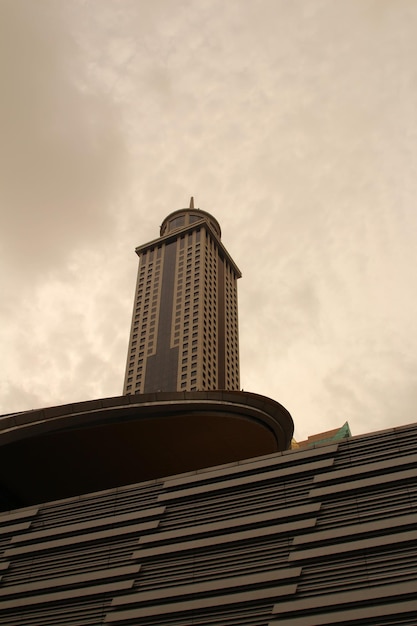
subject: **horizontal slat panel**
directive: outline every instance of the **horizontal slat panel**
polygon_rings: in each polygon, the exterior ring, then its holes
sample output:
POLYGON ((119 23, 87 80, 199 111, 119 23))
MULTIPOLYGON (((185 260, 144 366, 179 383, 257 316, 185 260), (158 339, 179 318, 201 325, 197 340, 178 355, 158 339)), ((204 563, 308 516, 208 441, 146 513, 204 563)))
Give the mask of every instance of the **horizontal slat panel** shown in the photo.
POLYGON ((122 576, 127 576, 138 573, 140 569, 140 565, 126 566, 117 568, 113 568, 86 573, 79 573, 75 575, 67 576, 61 576, 57 578, 52 578, 46 581, 41 581, 19 585, 12 585, 0 590, 0 597, 11 595, 29 594, 38 591, 43 591, 54 587, 77 586, 86 582, 96 581, 108 578, 119 578, 122 576))
POLYGON ((201 485, 193 488, 160 494, 157 501, 168 501, 207 493, 208 492, 234 488, 254 483, 258 483, 303 473, 314 473, 315 471, 333 466, 334 458, 330 458, 307 464, 303 464, 298 466, 276 470, 269 472, 261 473, 234 479, 201 485))
POLYGON ((390 517, 380 520, 374 520, 371 522, 341 527, 324 531, 319 531, 295 537, 293 541, 293 545, 322 542, 341 538, 345 539, 353 535, 370 533, 375 534, 379 531, 404 526, 417 524, 417 514, 412 514, 396 517, 390 517))
POLYGON ((370 521, 375 519, 409 514, 413 512, 412 500, 414 491, 417 498, 417 486, 408 484, 406 490, 402 484, 392 483, 382 490, 378 489, 372 492, 362 491, 357 492, 351 491, 346 493, 341 492, 338 498, 325 499, 321 504, 320 515, 318 520, 317 529, 332 528, 370 521))
POLYGON ((238 474, 243 474, 248 475, 252 472, 271 467, 272 468, 286 464, 290 464, 297 465, 306 460, 322 456, 327 456, 336 453, 339 445, 335 444, 313 449, 285 452, 280 456, 270 455, 270 457, 257 461, 250 461, 240 462, 234 466, 220 469, 208 470, 199 470, 195 474, 171 479, 169 478, 165 480, 164 487, 169 489, 183 485, 187 486, 199 482, 212 481, 218 478, 224 479, 226 477, 238 474))
POLYGON ((2 600, 0 610, 3 611, 13 608, 20 608, 26 606, 30 606, 38 604, 44 604, 54 602, 62 602, 69 599, 96 595, 108 593, 112 593, 123 590, 130 589, 134 583, 131 579, 126 581, 113 582, 87 587, 79 587, 67 590, 34 596, 26 597, 18 597, 12 600, 2 600))
POLYGON ((286 509, 279 509, 255 515, 245 516, 214 522, 207 524, 201 524, 193 527, 189 527, 142 536, 139 541, 139 544, 146 544, 161 541, 166 541, 177 540, 182 537, 186 537, 198 534, 212 533, 235 527, 257 524, 261 524, 279 519, 305 516, 311 513, 317 513, 320 508, 320 503, 312 503, 314 504, 305 505, 298 507, 290 507, 286 509))
POLYGON ((0 525, 9 523, 16 520, 28 518, 36 516, 40 508, 31 508, 29 509, 21 509, 14 511, 9 512, 5 514, 0 514, 0 525))
POLYGON ((3 626, 97 626, 102 624, 103 618, 103 612, 105 612, 109 599, 101 594, 96 596, 82 598, 78 601, 71 598, 65 601, 40 605, 29 606, 10 610, 3 612, 0 611, 0 624, 3 626))
POLYGON ((200 522, 204 523, 238 516, 239 512, 247 513, 249 504, 251 513, 281 509, 305 505, 308 500, 308 493, 311 486, 312 478, 305 474, 296 476, 288 483, 288 479, 284 481, 272 481, 264 483, 248 485, 245 489, 228 490, 224 491, 216 491, 197 498, 178 499, 170 502, 166 512, 161 520, 161 531, 173 527, 182 528, 188 526, 194 526, 200 522), (287 483, 291 485, 290 489, 286 488, 287 483))
POLYGON ((320 474, 314 477, 314 483, 338 481, 342 480, 346 478, 350 478, 356 475, 363 474, 380 473, 392 468, 400 467, 406 465, 412 465, 417 464, 417 454, 394 458, 372 463, 371 462, 357 466, 354 465, 343 470, 339 470, 328 472, 324 474, 320 474))
POLYGON ((5 525, 0 527, 0 535, 12 534, 16 532, 20 532, 29 529, 31 525, 31 521, 26 521, 28 522, 23 522, 6 526, 5 525))
POLYGON ((284 533, 293 533, 302 529, 311 527, 315 525, 316 519, 307 519, 295 522, 253 529, 224 535, 220 535, 191 541, 146 548, 134 552, 131 558, 140 559, 147 558, 158 555, 190 550, 195 550, 207 547, 212 547, 223 544, 251 540, 255 540, 261 537, 283 534, 284 533))
MULTIPOLYGON (((372 488, 373 486, 384 485, 390 482, 403 481, 417 477, 417 468, 394 473, 381 475, 355 481, 347 482, 343 482, 343 492, 368 488, 372 488)), ((339 495, 340 489, 340 485, 336 484, 319 488, 315 488, 310 491, 309 496, 311 498, 320 498, 324 496, 335 495, 335 496, 339 495)))
POLYGON ((338 558, 314 560, 303 563, 303 575, 298 587, 298 594, 302 597, 334 592, 346 591, 364 587, 370 580, 374 585, 392 584, 416 579, 416 556, 414 543, 410 542, 401 546, 395 544, 370 552, 359 551, 348 553, 344 553, 338 558))
POLYGON ((71 523, 75 523, 114 515, 115 511, 124 513, 151 508, 157 505, 156 499, 161 490, 162 482, 152 480, 151 484, 141 484, 98 492, 45 504, 39 508, 39 515, 33 519, 33 529, 40 530, 55 526, 61 526, 71 523))
POLYGON ((392 534, 377 537, 364 539, 351 542, 347 541, 343 543, 328 545, 316 548, 297 551, 290 554, 289 561, 309 560, 315 558, 320 558, 358 550, 365 550, 397 543, 408 542, 417 540, 417 531, 410 531, 402 533, 392 534))
POLYGON ((154 605, 147 607, 114 612, 115 613, 108 613, 105 619, 105 623, 119 623, 128 620, 151 616, 168 615, 178 612, 188 612, 213 607, 217 607, 232 604, 253 602, 266 599, 292 595, 296 592, 296 584, 284 586, 253 590, 249 590, 241 593, 204 598, 169 604, 154 605))
POLYGON ((114 526, 119 524, 149 517, 159 516, 163 514, 165 510, 165 506, 131 512, 107 517, 98 518, 88 521, 50 528, 15 537, 11 541, 11 543, 18 543, 31 541, 47 537, 64 534, 73 534, 82 531, 103 526, 114 526))
POLYGON ((187 585, 179 585, 163 589, 153 591, 134 593, 127 596, 121 596, 112 600, 112 606, 146 602, 159 602, 163 599, 175 597, 178 598, 184 596, 196 594, 202 594, 215 591, 220 591, 228 589, 247 586, 248 587, 264 584, 270 582, 276 582, 280 580, 289 580, 300 577, 301 571, 301 567, 263 572, 256 574, 228 577, 230 578, 217 578, 214 580, 202 583, 201 582, 187 585))
POLYGON ((67 546, 61 549, 36 553, 36 558, 30 553, 13 558, 13 566, 7 573, 7 584, 20 584, 57 577, 64 573, 68 574, 105 569, 109 567, 117 567, 129 564, 132 552, 137 547, 138 535, 114 537, 110 542, 102 542, 86 544, 84 543, 67 546))
MULTIPOLYGON (((347 608, 342 611, 290 618, 290 617, 270 622, 268 626, 330 626, 340 624, 346 625, 350 624, 354 625, 357 624, 362 626, 365 619, 370 619, 375 626, 375 618, 381 618, 396 615, 394 616, 401 616, 406 613, 413 613, 412 621, 407 623, 414 625, 417 613, 417 599, 380 605, 374 603, 370 606, 357 608, 347 608)), ((405 624, 401 617, 398 617, 400 621, 390 622, 402 626, 405 624)))
POLYGON ((5 551, 5 556, 10 556, 36 552, 54 549, 81 543, 101 541, 101 540, 128 534, 138 533, 156 528, 159 524, 159 520, 154 520, 148 522, 115 528, 97 532, 80 535, 75 535, 71 537, 22 546, 11 548, 5 551))
POLYGON ((394 585, 369 586, 354 591, 342 592, 335 594, 330 594, 301 599, 294 599, 274 605, 272 613, 281 615, 288 613, 299 611, 311 611, 324 608, 325 607, 349 605, 361 602, 374 602, 377 600, 391 599, 396 597, 405 596, 412 594, 415 595, 416 589, 415 581, 394 585))
POLYGON ((288 567, 288 560, 289 548, 287 535, 261 537, 258 541, 247 541, 239 543, 223 544, 198 552, 198 561, 194 551, 158 555, 155 559, 144 561, 140 581, 140 589, 160 589, 177 584, 188 584, 198 582, 210 581, 218 577, 235 576, 288 567))

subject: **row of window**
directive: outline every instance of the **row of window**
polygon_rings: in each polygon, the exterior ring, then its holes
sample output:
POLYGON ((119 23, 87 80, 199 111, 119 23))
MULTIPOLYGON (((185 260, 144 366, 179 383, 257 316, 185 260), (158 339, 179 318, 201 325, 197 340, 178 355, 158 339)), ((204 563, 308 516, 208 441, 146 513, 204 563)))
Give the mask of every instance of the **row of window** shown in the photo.
POLYGON ((139 279, 132 331, 128 377, 127 382, 127 392, 131 391, 133 378, 136 372, 136 380, 135 391, 139 393, 145 356, 151 355, 154 351, 156 327, 156 314, 160 283, 162 255, 162 246, 158 246, 156 254, 151 250, 144 253, 141 257, 139 272, 139 279))
MULTIPOLYGON (((188 240, 191 244, 186 249, 179 250, 178 263, 177 292, 176 303, 176 312, 174 320, 174 345, 179 347, 182 355, 183 362, 187 363, 189 357, 197 359, 197 345, 199 309, 199 304, 200 296, 199 292, 200 272, 200 243, 192 244, 192 234, 190 234, 188 240), (192 351, 189 355, 189 331, 191 325, 193 329, 192 351)), ((181 372, 181 381, 186 384, 191 385, 191 379, 195 377, 194 370, 183 364, 181 372)))
POLYGON ((190 303, 187 297, 181 299, 181 312, 183 316, 183 327, 184 325, 182 352, 183 363, 181 371, 180 388, 192 390, 199 388, 207 389, 209 385, 214 388, 215 384, 215 378, 212 365, 213 359, 212 341, 214 336, 214 322, 213 317, 217 313, 211 302, 213 296, 209 297, 207 287, 214 284, 212 280, 208 281, 209 271, 213 275, 213 261, 209 261, 205 252, 204 272, 205 276, 203 298, 203 302, 200 302, 199 285, 201 256, 199 246, 195 246, 195 250, 189 249, 187 255, 186 266, 182 261, 180 256, 179 277, 181 281, 183 268, 185 267, 186 277, 194 289, 194 294, 198 293, 198 302, 193 307, 194 322, 197 330, 199 323, 208 331, 201 349, 197 336, 194 340, 195 353, 191 362, 187 361, 187 337, 186 316, 191 308, 190 303), (201 364, 200 376, 198 375, 196 366, 197 356, 201 364), (204 302, 205 307, 201 308, 204 302))

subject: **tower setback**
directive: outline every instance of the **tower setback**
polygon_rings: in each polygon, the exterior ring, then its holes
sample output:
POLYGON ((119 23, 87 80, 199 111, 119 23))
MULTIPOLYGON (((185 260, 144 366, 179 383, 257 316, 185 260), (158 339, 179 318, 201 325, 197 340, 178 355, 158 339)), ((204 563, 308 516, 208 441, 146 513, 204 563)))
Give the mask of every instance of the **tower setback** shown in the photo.
POLYGON ((242 275, 221 241, 221 229, 216 219, 208 213, 195 208, 191 197, 190 208, 176 211, 167 216, 161 226, 159 238, 136 248, 140 260, 137 281, 124 385, 124 394, 150 393, 168 391, 239 390, 239 359, 237 293, 237 280, 242 275))

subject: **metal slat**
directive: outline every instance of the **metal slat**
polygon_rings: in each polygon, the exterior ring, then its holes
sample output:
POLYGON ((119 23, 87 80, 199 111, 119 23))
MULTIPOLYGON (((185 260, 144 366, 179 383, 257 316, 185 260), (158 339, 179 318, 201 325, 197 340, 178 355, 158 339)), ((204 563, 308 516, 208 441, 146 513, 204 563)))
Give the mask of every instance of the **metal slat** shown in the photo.
POLYGON ((159 507, 105 517, 97 518, 92 520, 64 526, 55 527, 29 533, 29 534, 17 536, 12 538, 11 543, 18 543, 31 541, 57 535, 66 534, 73 534, 78 532, 103 526, 115 526, 119 524, 149 517, 159 516, 163 514, 166 507, 163 506, 159 507))
POLYGON ((287 533, 292 533, 302 529, 314 526, 317 520, 313 519, 307 519, 295 522, 265 527, 222 535, 195 540, 142 549, 134 552, 132 556, 133 559, 143 559, 158 555, 190 550, 194 550, 206 548, 213 549, 213 547, 221 544, 232 543, 242 541, 253 540, 270 535, 277 535, 287 533))
POLYGON ((155 520, 147 522, 115 528, 111 528, 107 530, 80 535, 75 535, 71 537, 22 546, 8 549, 4 554, 6 557, 11 556, 44 551, 67 546, 71 546, 77 543, 94 542, 127 534, 132 534, 154 529, 158 526, 160 520, 155 520))
POLYGON ((348 526, 344 526, 327 530, 315 532, 295 537, 292 546, 309 543, 318 543, 338 539, 345 539, 354 535, 368 534, 370 533, 374 534, 382 530, 389 530, 395 528, 417 524, 417 514, 413 514, 395 517, 386 517, 380 520, 373 519, 373 521, 348 526))
POLYGON ((227 578, 218 578, 209 581, 193 583, 186 585, 178 585, 173 587, 151 591, 142 591, 113 599, 112 606, 117 606, 129 604, 138 604, 144 602, 159 602, 164 599, 175 598, 197 594, 198 595, 215 591, 221 591, 241 587, 251 587, 262 584, 284 580, 288 581, 299 577, 301 573, 301 567, 297 567, 268 571, 264 571, 257 574, 235 576, 227 578))
POLYGON ((218 477, 222 480, 227 477, 238 474, 243 474, 247 476, 254 472, 264 469, 275 468, 278 466, 290 464, 297 466, 306 460, 320 456, 326 456, 337 453, 338 447, 338 443, 333 445, 323 446, 319 448, 297 451, 294 450, 275 455, 271 455, 258 461, 250 459, 244 462, 240 462, 233 466, 220 469, 207 470, 199 470, 193 475, 182 476, 178 478, 166 479, 163 486, 168 489, 183 485, 187 486, 196 483, 216 480, 218 477))
POLYGON ((175 541, 181 538, 199 534, 205 534, 212 533, 240 526, 255 525, 263 524, 269 521, 274 521, 279 519, 283 519, 306 516, 309 514, 317 514, 320 508, 320 503, 315 503, 294 507, 290 507, 286 509, 277 509, 267 512, 254 515, 238 517, 206 524, 202 524, 187 528, 161 532, 142 536, 139 540, 140 545, 162 541, 175 541))
POLYGON ((5 611, 12 608, 20 608, 26 606, 56 602, 63 602, 69 599, 104 594, 129 589, 134 585, 131 579, 126 581, 112 582, 99 585, 95 585, 90 587, 79 587, 67 590, 27 597, 19 597, 12 600, 3 600, 0 606, 0 611, 5 611))
POLYGON ((40 508, 36 507, 36 508, 25 509, 21 509, 0 514, 0 525, 7 524, 11 521, 15 521, 15 520, 27 518, 36 516, 40 508))
POLYGON ((186 498, 192 496, 225 489, 230 489, 243 486, 254 483, 258 483, 268 481, 275 479, 280 479, 302 473, 313 473, 318 470, 333 466, 334 458, 329 458, 308 464, 282 469, 252 475, 218 482, 187 489, 164 493, 160 494, 158 498, 158 502, 174 500, 178 498, 186 498))
MULTIPOLYGON (((412 469, 399 472, 375 476, 359 480, 343 483, 343 491, 352 491, 367 488, 371 488, 375 486, 384 485, 391 482, 400 482, 417 477, 417 468, 412 469)), ((340 485, 339 484, 312 489, 309 494, 309 498, 320 498, 324 496, 331 496, 338 495, 340 490, 340 485)))
POLYGON ((23 594, 27 595, 37 591, 41 591, 56 587, 62 587, 83 584, 87 582, 95 581, 110 578, 118 578, 138 573, 140 569, 140 564, 133 566, 127 566, 102 570, 98 570, 87 573, 79 573, 69 576, 61 576, 57 578, 48 579, 47 581, 41 581, 17 585, 10 585, 3 589, 0 589, 0 597, 11 595, 19 595, 23 594))
POLYGON ((174 603, 155 605, 152 606, 108 613, 105 619, 105 623, 116 623, 132 619, 136 619, 149 616, 169 615, 177 612, 188 612, 206 608, 223 606, 230 604, 236 604, 252 602, 277 597, 294 595, 296 591, 296 584, 277 587, 269 587, 264 589, 248 590, 244 592, 234 594, 210 597, 174 603))

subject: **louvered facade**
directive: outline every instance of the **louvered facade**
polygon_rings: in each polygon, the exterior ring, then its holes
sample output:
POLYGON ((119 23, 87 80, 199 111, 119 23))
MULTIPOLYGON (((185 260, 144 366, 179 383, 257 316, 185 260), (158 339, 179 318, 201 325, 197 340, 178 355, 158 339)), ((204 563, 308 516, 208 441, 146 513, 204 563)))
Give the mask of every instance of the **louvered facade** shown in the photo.
POLYGON ((342 440, 336 444, 322 444, 315 447, 284 452, 77 497, 14 510, 0 514, 0 624, 7 626, 67 626, 71 625, 202 626, 415 626, 417 622, 417 425, 342 440))

